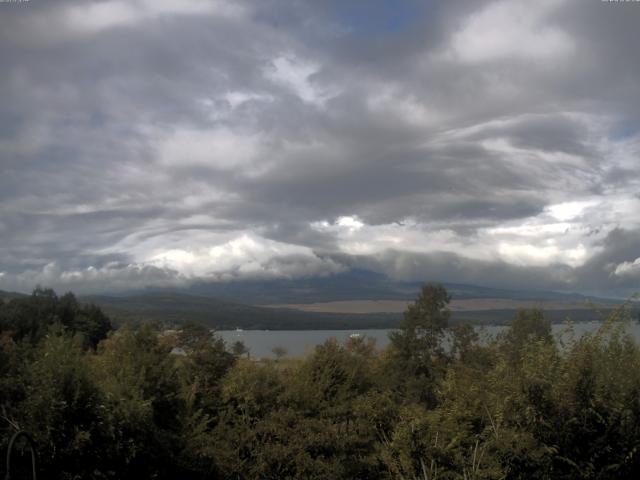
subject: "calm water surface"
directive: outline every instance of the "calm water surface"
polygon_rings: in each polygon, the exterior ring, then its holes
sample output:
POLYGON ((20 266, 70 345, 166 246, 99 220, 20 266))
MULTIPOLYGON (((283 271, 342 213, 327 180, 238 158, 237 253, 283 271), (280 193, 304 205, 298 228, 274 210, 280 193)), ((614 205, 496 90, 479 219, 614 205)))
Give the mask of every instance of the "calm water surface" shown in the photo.
MULTIPOLYGON (((378 348, 385 348, 389 342, 388 334, 393 330, 388 329, 370 330, 282 330, 274 331, 262 330, 222 331, 218 332, 228 344, 240 340, 249 348, 252 357, 267 358, 273 358, 272 348, 283 347, 287 352, 287 356, 301 356, 312 351, 315 346, 320 344, 330 338, 334 338, 340 342, 346 341, 350 335, 355 334, 375 339, 378 348)), ((576 338, 587 332, 593 332, 600 326, 601 322, 574 323, 573 328, 576 338)), ((482 338, 491 338, 507 327, 501 326, 476 327, 482 338)), ((636 341, 640 342, 640 324, 632 323, 627 326, 627 331, 633 335, 636 341)), ((555 335, 560 336, 567 327, 563 324, 556 324, 552 326, 555 335)))

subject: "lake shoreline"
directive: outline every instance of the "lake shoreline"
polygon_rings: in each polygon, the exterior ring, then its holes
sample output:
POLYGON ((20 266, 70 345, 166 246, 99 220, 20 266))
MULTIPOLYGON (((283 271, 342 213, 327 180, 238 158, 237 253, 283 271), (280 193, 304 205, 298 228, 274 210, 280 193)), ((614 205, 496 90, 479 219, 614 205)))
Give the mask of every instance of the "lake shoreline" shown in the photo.
MULTIPOLYGON (((305 355, 327 340, 333 338, 342 343, 354 334, 363 337, 376 339, 376 348, 383 349, 389 344, 388 333, 398 328, 374 329, 353 328, 352 329, 296 330, 266 330, 262 329, 250 330, 217 330, 216 334, 220 335, 226 343, 230 345, 240 340, 248 347, 252 357, 261 358, 276 358, 272 350, 277 347, 285 348, 288 357, 296 357, 305 355)), ((590 322, 575 322, 553 323, 552 328, 554 335, 562 335, 567 326, 571 325, 577 338, 589 332, 594 332, 603 325, 603 321, 592 321, 590 322)), ((473 325, 480 335, 487 337, 494 337, 506 329, 508 325, 473 325)), ((640 341, 640 324, 636 321, 624 321, 626 330, 638 341, 640 341)))

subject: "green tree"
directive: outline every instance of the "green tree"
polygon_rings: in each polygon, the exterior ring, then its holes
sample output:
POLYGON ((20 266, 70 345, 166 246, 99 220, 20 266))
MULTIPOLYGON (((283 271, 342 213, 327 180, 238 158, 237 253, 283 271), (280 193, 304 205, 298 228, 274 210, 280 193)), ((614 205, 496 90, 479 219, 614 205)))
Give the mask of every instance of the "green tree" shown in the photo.
POLYGON ((26 339, 35 345, 45 334, 49 326, 58 323, 62 324, 68 332, 72 334, 79 333, 83 335, 85 347, 95 348, 100 340, 104 339, 112 328, 110 320, 98 306, 80 304, 72 293, 67 293, 61 297, 57 296, 53 290, 37 287, 29 297, 12 299, 0 308, 0 331, 8 332, 16 341, 26 339))
POLYGON ((429 405, 433 405, 435 401, 434 383, 436 379, 443 372, 436 372, 442 369, 444 360, 442 344, 450 315, 448 308, 450 297, 442 285, 429 284, 424 286, 414 303, 410 305, 404 313, 404 318, 399 330, 389 334, 391 342, 387 359, 388 372, 387 376, 392 383, 391 387, 400 390, 404 394, 417 399, 429 405))
POLYGON ((539 309, 526 310, 521 308, 515 315, 508 328, 499 338, 500 343, 510 357, 512 361, 517 361, 528 345, 535 342, 542 342, 549 345, 553 340, 551 326, 551 320, 545 319, 543 311, 539 309))
POLYGON ((25 367, 25 399, 14 412, 20 428, 31 432, 38 446, 41 469, 52 473, 50 478, 72 479, 79 478, 103 478, 102 473, 107 472, 109 460, 108 416, 104 408, 105 399, 95 382, 84 353, 83 340, 80 335, 70 336, 61 325, 57 324, 50 327, 47 334, 38 346, 33 360, 25 367))
POLYGON ((236 361, 234 354, 227 351, 226 345, 222 338, 207 328, 194 322, 184 322, 178 336, 178 345, 185 349, 187 356, 181 360, 181 371, 182 381, 189 385, 194 386, 195 404, 200 408, 204 408, 207 413, 213 413, 217 407, 220 393, 220 382, 223 377, 236 361))
POLYGON ((249 353, 249 349, 246 346, 242 341, 238 340, 233 343, 231 348, 232 352, 236 357, 240 357, 246 354, 248 357, 249 353))
POLYGON ((276 346, 271 350, 274 355, 275 355, 277 360, 280 360, 287 355, 287 349, 281 346, 276 346))
POLYGON ((178 416, 183 409, 184 401, 180 395, 181 385, 175 358, 170 355, 171 346, 159 342, 159 329, 154 324, 145 324, 135 329, 128 326, 122 327, 99 345, 98 354, 92 363, 94 376, 107 400, 106 407, 109 414, 109 444, 112 448, 112 467, 119 478, 164 478, 181 475, 176 470, 180 463, 177 455, 181 448, 181 426, 178 416))
POLYGON ((396 349, 406 355, 417 359, 426 358, 441 352, 441 344, 450 316, 450 312, 447 307, 451 299, 444 287, 440 284, 436 285, 429 284, 424 286, 414 303, 410 305, 404 313, 404 318, 399 331, 393 332, 390 336, 392 344, 396 349))

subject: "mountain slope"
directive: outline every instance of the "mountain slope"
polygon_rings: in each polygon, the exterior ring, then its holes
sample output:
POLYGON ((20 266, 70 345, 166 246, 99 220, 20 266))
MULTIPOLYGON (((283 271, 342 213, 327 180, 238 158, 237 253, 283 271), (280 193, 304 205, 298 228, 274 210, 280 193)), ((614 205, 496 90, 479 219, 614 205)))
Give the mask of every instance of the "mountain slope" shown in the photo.
POLYGON ((0 300, 7 301, 16 298, 22 298, 27 296, 27 295, 20 293, 16 292, 12 292, 0 290, 0 300))
MULTIPOLYGON (((401 312, 383 313, 338 313, 305 311, 283 308, 268 308, 242 304, 205 297, 179 293, 156 292, 119 297, 97 296, 80 297, 82 301, 98 304, 117 325, 126 322, 160 321, 174 325, 187 320, 195 321, 216 329, 223 330, 233 329, 306 330, 341 329, 353 330, 369 328, 393 328, 398 326, 402 316, 401 312)), ((506 324, 514 317, 516 309, 497 308, 493 309, 452 311, 452 323, 467 322, 478 324, 506 324)), ((575 321, 602 320, 613 307, 606 307, 599 310, 584 308, 570 309, 566 308, 545 310, 545 316, 554 322, 561 322, 569 318, 575 321)))
MULTIPOLYGON (((186 292, 188 293, 255 305, 329 302, 351 300, 414 300, 424 282, 416 282, 396 281, 383 274, 365 270, 354 269, 346 272, 324 277, 233 282, 202 283, 191 286, 186 292)), ((521 291, 452 283, 442 283, 454 299, 481 299, 492 298, 522 300, 585 301, 590 297, 574 293, 567 293, 536 291, 521 291)), ((598 303, 620 303, 614 300, 593 298, 598 303)))
POLYGON ((157 320, 172 324, 176 324, 186 320, 192 320, 217 329, 293 329, 297 330, 314 329, 388 328, 397 326, 402 315, 396 314, 352 314, 312 313, 286 309, 265 308, 219 300, 207 297, 177 293, 155 292, 136 295, 115 297, 103 296, 91 296, 81 297, 82 301, 94 303, 98 305, 118 323, 157 320))

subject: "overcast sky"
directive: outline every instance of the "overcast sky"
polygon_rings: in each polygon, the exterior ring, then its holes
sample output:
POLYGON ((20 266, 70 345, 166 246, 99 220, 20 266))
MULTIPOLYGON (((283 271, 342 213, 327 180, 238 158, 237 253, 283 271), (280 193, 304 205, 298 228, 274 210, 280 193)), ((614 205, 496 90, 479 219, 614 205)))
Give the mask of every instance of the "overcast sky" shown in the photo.
POLYGON ((28 291, 38 284, 84 292, 116 291, 149 286, 187 286, 195 281, 327 275, 357 267, 381 271, 397 279, 452 281, 504 287, 566 290, 624 296, 640 288, 640 2, 603 2, 599 0, 455 1, 136 0, 76 1, 31 0, 0 4, 0 289, 28 291))

